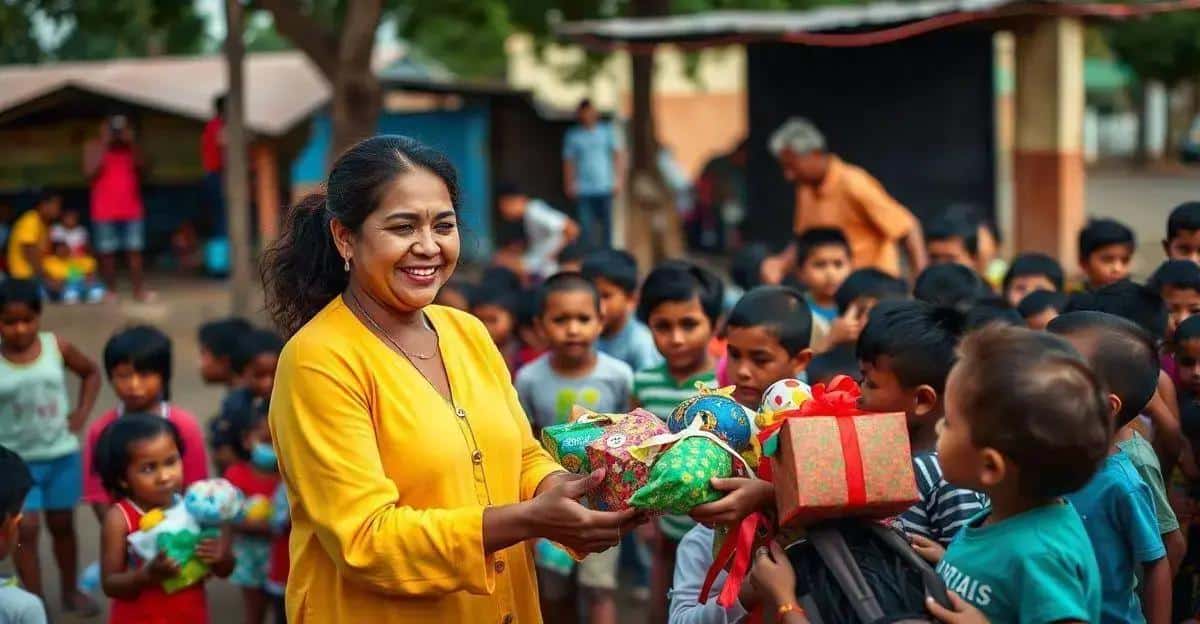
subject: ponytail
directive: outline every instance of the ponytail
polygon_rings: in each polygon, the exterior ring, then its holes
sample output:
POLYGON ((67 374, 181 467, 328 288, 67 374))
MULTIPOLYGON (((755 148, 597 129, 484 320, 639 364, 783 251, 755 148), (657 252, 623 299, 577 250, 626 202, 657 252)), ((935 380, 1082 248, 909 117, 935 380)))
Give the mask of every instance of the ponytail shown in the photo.
POLYGON ((321 192, 313 192, 305 197, 290 210, 281 236, 265 251, 261 266, 261 274, 266 296, 266 307, 272 319, 285 335, 291 336, 345 289, 348 283, 348 275, 344 270, 344 261, 335 247, 329 226, 330 218, 325 208, 326 196, 321 192))

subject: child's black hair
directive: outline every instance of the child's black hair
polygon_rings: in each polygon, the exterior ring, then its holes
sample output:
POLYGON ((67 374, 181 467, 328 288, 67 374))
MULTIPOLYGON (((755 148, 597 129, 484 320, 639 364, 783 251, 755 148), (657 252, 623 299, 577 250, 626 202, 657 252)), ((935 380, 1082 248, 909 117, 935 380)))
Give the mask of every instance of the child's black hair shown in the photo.
POLYGON ((1081 261, 1086 261, 1089 256, 1100 248, 1112 245, 1127 245, 1133 250, 1136 246, 1136 241, 1133 231, 1124 224, 1112 219, 1093 219, 1079 232, 1078 247, 1078 256, 1081 261))
POLYGON ((520 328, 533 327, 539 312, 539 298, 537 289, 524 289, 518 295, 516 313, 514 318, 516 327, 520 328))
POLYGON ((1042 498, 1058 497, 1080 489, 1091 479, 1109 449, 1113 427, 1104 387, 1075 348, 1060 336, 1016 327, 993 326, 965 335, 952 376, 958 382, 956 396, 960 415, 968 422, 972 445, 978 448, 992 447, 1019 467, 1018 489, 1026 496, 1042 498))
POLYGON ((837 246, 844 250, 849 258, 852 254, 849 244, 843 232, 836 228, 810 228, 795 237, 796 255, 796 265, 802 267, 816 248, 828 246, 837 246))
POLYGON ((722 310, 724 298, 724 287, 720 279, 710 271, 689 262, 677 260, 671 260, 662 263, 652 270, 645 280, 641 290, 637 311, 638 318, 644 323, 648 323, 650 314, 660 305, 667 302, 686 302, 696 297, 705 315, 715 327, 722 310))
POLYGON ((1100 382, 1121 400, 1122 406, 1116 417, 1115 428, 1119 429, 1138 416, 1150 401, 1157 389, 1160 367, 1155 339, 1135 323, 1123 318, 1102 312, 1078 311, 1058 316, 1047 325, 1047 331, 1064 336, 1087 334, 1093 341, 1091 352, 1085 355, 1100 382))
POLYGON ((1053 309, 1056 313, 1061 313, 1066 307, 1068 299, 1067 295, 1061 292, 1044 290, 1037 290, 1025 296, 1017 306, 1017 311, 1023 319, 1028 319, 1049 309, 1053 309))
POLYGON ((874 298, 880 301, 892 299, 902 299, 907 298, 908 292, 907 286, 903 281, 877 269, 871 268, 864 268, 853 271, 841 285, 835 294, 835 300, 839 314, 844 314, 854 301, 866 297, 874 298))
POLYGON ((1003 291, 1006 292, 1014 279, 1019 277, 1034 276, 1044 276, 1053 284, 1056 290, 1062 291, 1064 284, 1064 272, 1059 262, 1049 255, 1034 252, 1019 254, 1012 262, 1003 279, 1003 291))
POLYGON ((0 481, 0 524, 4 523, 21 513, 26 498, 33 485, 31 473, 24 461, 15 452, 0 445, 0 475, 5 475, 0 481))
POLYGON ((1122 280, 1089 292, 1077 293, 1070 298, 1064 312, 1085 311, 1106 312, 1129 320, 1137 324, 1157 339, 1165 337, 1168 320, 1168 313, 1160 294, 1149 287, 1127 280, 1122 280))
POLYGON ((234 373, 241 374, 255 357, 265 354, 272 354, 277 356, 282 350, 284 343, 282 337, 272 331, 264 329, 256 329, 243 336, 234 350, 231 360, 231 367, 234 373))
POLYGON ((1165 287, 1171 287, 1176 289, 1200 291, 1200 266, 1190 260, 1167 260, 1160 265, 1151 276, 1147 283, 1148 287, 1162 294, 1165 287))
POLYGON ((579 273, 571 272, 566 272, 553 275, 542 283, 537 292, 536 301, 537 316, 545 314, 546 303, 552 294, 566 292, 585 292, 590 294, 594 300, 596 310, 600 311, 600 293, 593 282, 579 273))
POLYGON ((638 270, 635 258, 627 251, 612 249, 603 249, 588 254, 583 260, 581 271, 582 275, 589 280, 604 279, 627 293, 634 293, 638 287, 638 270))
POLYGON ((495 198, 502 198, 508 196, 516 196, 525 194, 521 189, 519 185, 513 181, 509 180, 503 180, 496 185, 495 190, 495 198))
POLYGON ((230 317, 205 323, 198 329, 198 342, 206 350, 216 357, 232 358, 236 346, 241 338, 253 330, 251 323, 242 317, 230 317))
POLYGON ((964 215, 954 212, 941 215, 929 221, 924 232, 926 241, 939 241, 957 238, 961 239, 964 247, 971 256, 975 256, 978 252, 978 225, 969 221, 964 215))
POLYGON ((1167 240, 1169 241, 1177 236, 1180 232, 1200 230, 1200 201, 1189 201, 1176 206, 1171 212, 1167 221, 1167 240))
POLYGON ((744 328, 761 326, 778 339, 779 343, 789 355, 793 356, 810 346, 812 329, 812 313, 804 298, 803 294, 794 289, 778 286, 761 286, 746 293, 735 305, 729 313, 727 324, 727 328, 744 328))
POLYGON ((96 444, 93 465, 88 468, 100 476, 103 485, 108 492, 115 496, 127 496, 131 493, 122 485, 131 459, 129 447, 136 442, 155 438, 161 435, 168 435, 172 437, 181 456, 185 450, 183 441, 175 424, 159 415, 139 412, 124 415, 108 424, 101 433, 96 444))
POLYGON ((590 245, 582 239, 578 239, 565 245, 558 255, 558 260, 559 264, 563 264, 575 262, 580 262, 593 251, 590 245))
POLYGON ((1172 342, 1177 346, 1186 341, 1191 340, 1200 339, 1200 315, 1193 315, 1181 322, 1176 329, 1172 342))
POLYGON ((966 311, 965 317, 967 331, 974 331, 990 325, 997 324, 1012 326, 1025 326, 1023 319, 1018 312, 1011 307, 1005 298, 995 296, 989 296, 980 299, 966 311))
POLYGON ((522 282, 520 276, 510 269, 499 266, 493 266, 487 268, 483 273, 480 280, 480 287, 490 287, 502 289, 514 292, 519 291, 522 287, 522 282))
POLYGON ((761 271, 763 261, 771 255, 769 248, 765 243, 748 243, 733 254, 730 265, 730 277, 734 284, 743 291, 748 291, 762 284, 761 271))
POLYGON ((42 299, 39 284, 33 280, 10 278, 0 283, 0 308, 11 303, 19 303, 24 304, 32 310, 35 314, 40 315, 42 311, 42 299))
POLYGON ((471 310, 487 305, 499 307, 507 312, 512 318, 515 326, 519 312, 519 302, 520 290, 485 283, 474 289, 470 296, 469 303, 471 310))
POLYGON ((861 362, 874 363, 882 356, 889 356, 891 369, 904 387, 913 388, 922 385, 930 385, 940 396, 944 391, 945 380, 957 358, 957 345, 965 329, 965 319, 962 313, 952 308, 938 307, 923 301, 885 301, 874 308, 857 341, 857 357, 861 362))
POLYGON ((170 386, 172 371, 172 344, 170 338, 160 330, 150 325, 136 325, 117 332, 106 343, 103 352, 103 360, 106 373, 111 380, 113 371, 118 365, 129 364, 138 372, 156 372, 162 377, 163 389, 163 400, 170 400, 170 386))
POLYGON ((955 263, 948 263, 929 266, 918 275, 914 288, 914 298, 942 307, 953 307, 963 313, 988 293, 983 281, 975 271, 968 267, 955 263))

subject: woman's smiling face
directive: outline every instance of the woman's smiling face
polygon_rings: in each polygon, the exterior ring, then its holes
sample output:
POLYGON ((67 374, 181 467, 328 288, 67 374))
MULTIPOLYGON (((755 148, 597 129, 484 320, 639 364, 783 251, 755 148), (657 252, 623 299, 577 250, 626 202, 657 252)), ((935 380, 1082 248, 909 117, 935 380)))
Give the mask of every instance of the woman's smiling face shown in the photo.
POLYGON ((457 217, 449 190, 441 178, 426 169, 416 168, 399 175, 382 189, 378 207, 368 215, 357 233, 352 232, 335 220, 331 225, 342 258, 350 257, 352 277, 374 298, 383 305, 399 310, 418 310, 433 302, 440 288, 448 281, 456 266, 461 251, 457 217))

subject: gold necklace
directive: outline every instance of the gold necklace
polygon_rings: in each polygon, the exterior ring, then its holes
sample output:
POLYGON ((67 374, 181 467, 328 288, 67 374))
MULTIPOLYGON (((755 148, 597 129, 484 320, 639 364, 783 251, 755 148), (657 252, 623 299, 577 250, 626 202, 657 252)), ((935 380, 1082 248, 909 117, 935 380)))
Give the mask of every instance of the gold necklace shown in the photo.
POLYGON ((369 314, 356 295, 352 290, 348 290, 351 298, 359 311, 367 320, 377 332, 397 349, 406 357, 410 359, 415 359, 424 361, 432 359, 437 354, 436 345, 438 338, 436 332, 434 332, 435 340, 435 349, 434 353, 425 354, 411 353, 402 346, 387 332, 383 329, 377 321, 369 314))

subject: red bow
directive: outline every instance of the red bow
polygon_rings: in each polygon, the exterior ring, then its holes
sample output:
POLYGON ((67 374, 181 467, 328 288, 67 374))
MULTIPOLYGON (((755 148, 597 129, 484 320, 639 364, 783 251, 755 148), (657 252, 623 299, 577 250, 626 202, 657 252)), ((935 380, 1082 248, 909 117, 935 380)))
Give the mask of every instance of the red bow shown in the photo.
POLYGON ((729 535, 716 556, 704 580, 699 597, 700 604, 706 603, 716 578, 728 563, 732 560, 727 577, 717 600, 720 606, 728 608, 736 603, 741 587, 750 568, 754 542, 760 526, 768 531, 767 539, 772 538, 769 520, 759 512, 754 512, 744 518, 737 527, 735 533, 729 535))
MULTIPOLYGON (((764 450, 764 455, 772 455, 766 451, 770 446, 767 441, 776 434, 788 418, 811 416, 851 416, 864 413, 858 407, 861 391, 859 385, 847 375, 837 375, 828 384, 818 383, 812 387, 811 398, 797 409, 783 412, 776 422, 760 430, 757 435, 760 445, 764 450)), ((771 480, 772 476, 769 462, 765 456, 760 462, 758 472, 760 478, 771 480)))

